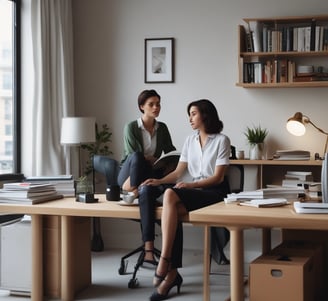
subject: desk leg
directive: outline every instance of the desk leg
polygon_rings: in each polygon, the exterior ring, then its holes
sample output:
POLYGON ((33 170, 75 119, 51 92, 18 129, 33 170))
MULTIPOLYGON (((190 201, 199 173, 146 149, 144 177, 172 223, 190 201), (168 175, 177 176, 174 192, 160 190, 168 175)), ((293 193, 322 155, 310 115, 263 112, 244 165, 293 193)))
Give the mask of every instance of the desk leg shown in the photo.
POLYGON ((244 285, 243 281, 244 269, 244 257, 243 250, 244 252, 243 229, 233 228, 228 230, 230 230, 230 261, 231 277, 230 275, 231 285, 230 289, 231 297, 231 301, 240 301, 244 300, 244 285))
POLYGON ((263 254, 267 254, 270 250, 271 252, 271 229, 269 228, 263 228, 262 231, 262 252, 263 254))
POLYGON ((32 215, 31 223, 32 227, 32 286, 31 299, 34 301, 43 301, 43 248, 42 219, 42 215, 32 215))
POLYGON ((72 243, 74 238, 73 231, 73 217, 67 216, 61 216, 61 234, 62 238, 61 249, 62 256, 61 263, 61 296, 62 300, 66 301, 70 301, 74 300, 74 290, 73 267, 73 256, 74 256, 72 248, 72 243))
POLYGON ((209 231, 210 227, 206 225, 205 227, 204 225, 204 250, 203 257, 204 255, 203 262, 203 301, 209 301, 210 299, 210 284, 209 280, 210 268, 210 242, 209 231))

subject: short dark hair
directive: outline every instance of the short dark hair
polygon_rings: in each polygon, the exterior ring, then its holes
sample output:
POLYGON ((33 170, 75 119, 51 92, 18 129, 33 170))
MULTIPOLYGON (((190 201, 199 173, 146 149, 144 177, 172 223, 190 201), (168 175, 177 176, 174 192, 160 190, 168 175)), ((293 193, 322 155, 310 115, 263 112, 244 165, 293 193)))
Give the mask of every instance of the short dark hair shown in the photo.
POLYGON ((223 129, 223 123, 220 119, 216 108, 212 102, 206 99, 199 99, 201 100, 194 101, 189 104, 187 108, 187 112, 189 116, 190 112, 190 108, 193 106, 197 107, 201 115, 202 121, 203 121, 206 133, 211 134, 220 133, 223 129))
POLYGON ((138 105, 139 109, 143 114, 144 112, 141 108, 142 104, 143 106, 147 100, 148 99, 151 97, 158 97, 160 101, 161 100, 161 96, 154 90, 153 89, 149 90, 144 90, 139 94, 138 99, 138 105))

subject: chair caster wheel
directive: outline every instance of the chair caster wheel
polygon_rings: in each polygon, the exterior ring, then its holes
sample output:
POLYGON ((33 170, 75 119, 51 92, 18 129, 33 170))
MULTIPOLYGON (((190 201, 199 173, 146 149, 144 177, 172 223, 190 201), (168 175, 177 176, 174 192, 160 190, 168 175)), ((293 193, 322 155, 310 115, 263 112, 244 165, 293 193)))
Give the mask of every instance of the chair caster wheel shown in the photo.
POLYGON ((134 278, 130 279, 130 280, 128 284, 128 288, 132 289, 135 288, 139 287, 139 282, 137 278, 134 278))
POLYGON ((121 265, 119 269, 118 270, 119 275, 123 275, 126 274, 127 266, 127 262, 126 264, 123 262, 121 262, 121 265))

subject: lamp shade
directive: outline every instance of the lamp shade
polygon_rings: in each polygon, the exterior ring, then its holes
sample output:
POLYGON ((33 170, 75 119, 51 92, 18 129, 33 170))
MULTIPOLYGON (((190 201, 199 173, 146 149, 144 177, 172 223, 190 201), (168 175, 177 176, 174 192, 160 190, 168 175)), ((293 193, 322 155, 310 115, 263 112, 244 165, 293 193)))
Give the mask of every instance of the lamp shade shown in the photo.
POLYGON ((95 126, 96 122, 94 117, 62 117, 61 136, 60 143, 62 144, 77 145, 83 143, 88 143, 95 142, 96 139, 95 134, 95 126))
POLYGON ((288 119, 286 126, 287 130, 293 135, 297 136, 301 136, 305 134, 306 130, 303 119, 303 114, 300 112, 296 112, 294 116, 288 119))

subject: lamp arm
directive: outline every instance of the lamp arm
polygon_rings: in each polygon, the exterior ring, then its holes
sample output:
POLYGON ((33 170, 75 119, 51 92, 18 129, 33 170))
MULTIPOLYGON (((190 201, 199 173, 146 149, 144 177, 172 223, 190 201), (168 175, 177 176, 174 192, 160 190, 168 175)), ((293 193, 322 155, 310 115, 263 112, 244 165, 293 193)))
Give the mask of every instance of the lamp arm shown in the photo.
POLYGON ((324 134, 328 136, 328 133, 324 131, 320 128, 315 125, 309 118, 305 119, 304 118, 304 122, 308 123, 312 125, 314 127, 319 131, 324 134))
POLYGON ((328 142, 328 133, 324 131, 320 128, 315 125, 308 117, 304 116, 305 117, 304 121, 305 123, 309 123, 310 124, 320 132, 323 134, 325 134, 327 136, 326 139, 324 150, 324 157, 326 152, 327 152, 328 142))

